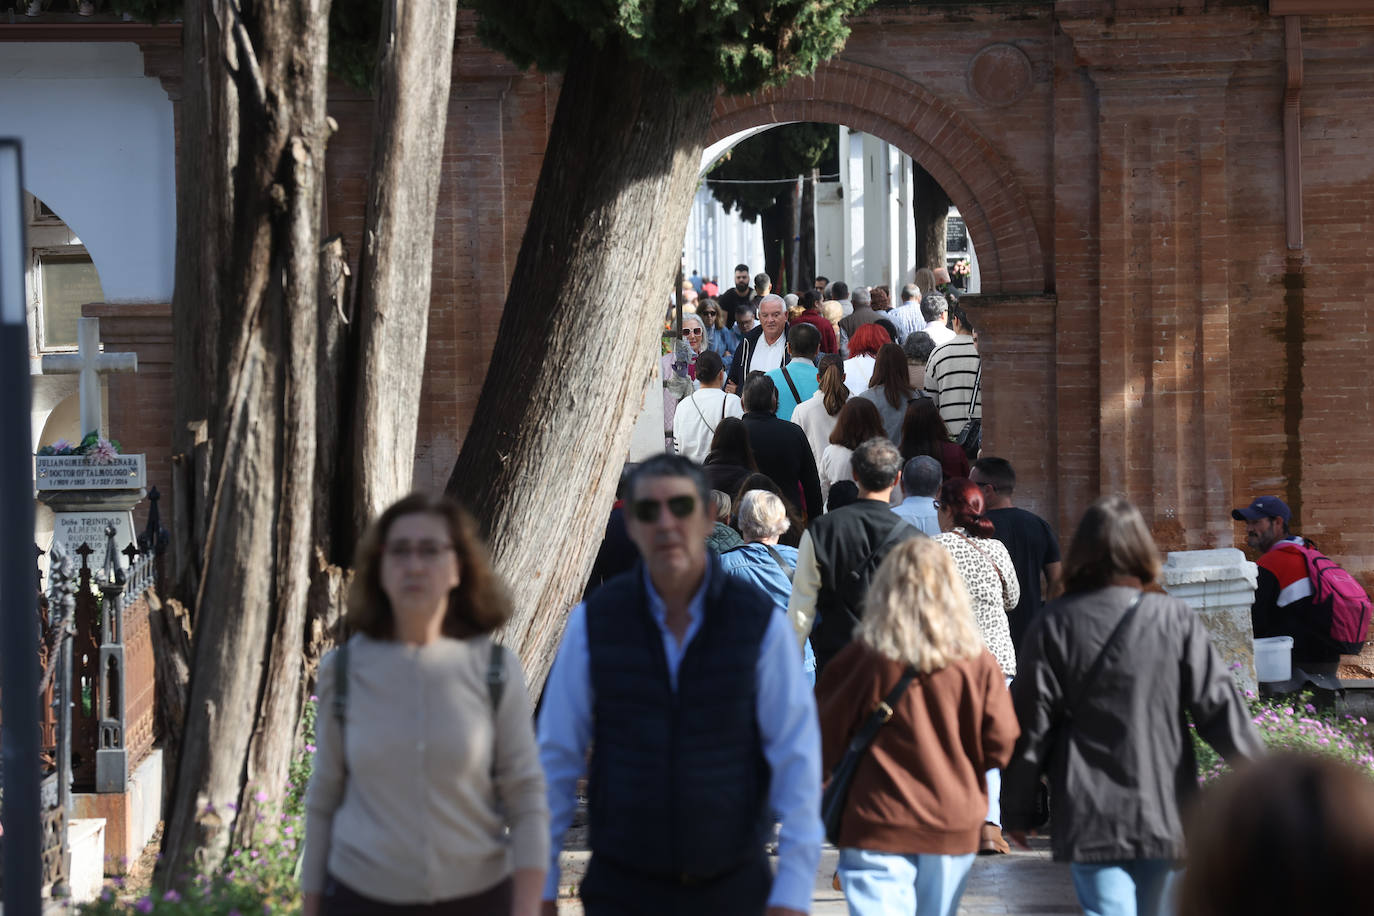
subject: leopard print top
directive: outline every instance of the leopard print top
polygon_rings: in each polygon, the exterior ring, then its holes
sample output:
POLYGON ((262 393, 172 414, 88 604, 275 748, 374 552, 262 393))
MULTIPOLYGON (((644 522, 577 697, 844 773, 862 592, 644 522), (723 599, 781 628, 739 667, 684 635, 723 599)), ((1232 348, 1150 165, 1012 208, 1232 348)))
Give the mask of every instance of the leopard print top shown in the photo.
POLYGON ((1020 587, 1012 561, 1004 545, 996 538, 978 538, 968 535, 962 527, 956 527, 953 531, 941 533, 936 538, 951 554, 963 578, 971 599, 976 620, 985 642, 997 660, 1005 677, 1016 675, 1016 652, 1010 636, 1008 616, 1020 600, 1020 587))

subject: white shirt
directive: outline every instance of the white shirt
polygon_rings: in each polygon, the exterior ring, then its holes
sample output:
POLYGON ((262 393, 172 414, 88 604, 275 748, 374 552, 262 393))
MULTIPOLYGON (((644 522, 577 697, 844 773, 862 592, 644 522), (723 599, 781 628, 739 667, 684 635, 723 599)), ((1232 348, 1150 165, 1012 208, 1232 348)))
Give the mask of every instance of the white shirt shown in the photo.
POLYGON ((823 392, 817 391, 812 397, 798 405, 793 412, 791 421, 801 427, 806 435, 818 468, 820 467, 823 453, 829 444, 829 437, 837 422, 837 416, 832 416, 826 411, 823 392))
POLYGON ((767 371, 779 368, 783 365, 786 358, 786 334, 782 333, 771 346, 766 341, 766 334, 760 336, 758 340, 748 368, 750 372, 757 371, 767 371))
POLYGON ((828 444, 822 454, 822 459, 818 469, 823 499, 827 505, 831 486, 835 483, 847 480, 853 481, 851 461, 853 450, 837 444, 828 444))
POLYGON ((674 447, 676 452, 700 464, 705 460, 716 428, 724 417, 743 417, 742 402, 737 395, 727 394, 718 388, 702 388, 678 403, 673 420, 674 447))
POLYGON ((939 346, 951 340, 956 336, 954 331, 943 322, 939 321, 928 324, 923 330, 929 335, 936 345, 939 346))
POLYGON ((876 361, 874 357, 869 355, 860 355, 845 360, 844 365, 846 385, 852 395, 857 395, 868 389, 876 361))

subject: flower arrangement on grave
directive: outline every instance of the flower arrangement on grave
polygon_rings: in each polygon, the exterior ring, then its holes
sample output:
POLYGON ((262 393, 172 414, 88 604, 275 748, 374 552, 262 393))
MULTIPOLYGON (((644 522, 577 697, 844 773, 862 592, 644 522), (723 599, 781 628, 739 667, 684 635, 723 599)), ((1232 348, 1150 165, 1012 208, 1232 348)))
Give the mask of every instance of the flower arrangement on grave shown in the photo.
POLYGON ((103 465, 111 463, 117 455, 121 454, 121 447, 118 441, 99 436, 97 432, 90 432, 78 444, 74 445, 64 438, 60 438, 51 444, 43 446, 37 451, 37 455, 42 457, 57 456, 85 456, 92 464, 103 465))
POLYGON ((971 263, 969 259, 961 259, 953 264, 950 268, 950 273, 953 284, 960 288, 966 287, 971 275, 971 263))

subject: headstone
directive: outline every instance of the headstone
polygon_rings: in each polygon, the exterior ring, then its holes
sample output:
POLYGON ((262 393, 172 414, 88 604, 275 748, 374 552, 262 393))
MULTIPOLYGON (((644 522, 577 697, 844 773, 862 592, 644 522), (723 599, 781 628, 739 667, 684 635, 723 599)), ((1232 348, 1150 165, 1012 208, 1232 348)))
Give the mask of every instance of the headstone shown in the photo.
POLYGON ((1257 691, 1253 649, 1253 630, 1250 613, 1257 582, 1257 568, 1238 548, 1223 549, 1172 552, 1167 555, 1162 574, 1162 585, 1169 594, 1183 600, 1202 617, 1214 644, 1225 663, 1229 666, 1236 681, 1243 690, 1257 691))
MULTIPOLYGON (((146 464, 144 455, 108 455, 99 460, 88 455, 52 455, 35 457, 35 485, 39 499, 54 511, 54 542, 60 541, 72 555, 83 542, 90 546, 99 558, 105 556, 107 526, 115 526, 117 548, 136 542, 131 510, 146 496, 146 464)), ((82 435, 103 432, 99 374, 114 371, 136 371, 136 354, 102 353, 99 340, 99 318, 80 318, 78 330, 79 346, 77 354, 45 355, 41 361, 44 373, 78 373, 82 435)), ((127 571, 128 558, 120 554, 116 559, 127 571)))

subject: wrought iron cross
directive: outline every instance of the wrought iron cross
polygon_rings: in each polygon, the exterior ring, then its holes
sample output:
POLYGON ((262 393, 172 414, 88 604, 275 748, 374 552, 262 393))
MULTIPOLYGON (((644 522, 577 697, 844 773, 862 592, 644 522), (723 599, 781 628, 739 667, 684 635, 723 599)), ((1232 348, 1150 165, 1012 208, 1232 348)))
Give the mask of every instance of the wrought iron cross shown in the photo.
POLYGON ((81 437, 93 432, 100 434, 102 423, 100 384, 99 374, 111 372, 137 372, 137 355, 133 353, 101 353, 99 333, 99 318, 81 316, 78 320, 78 352, 74 354, 50 354, 42 356, 41 365, 43 374, 79 374, 81 437))

